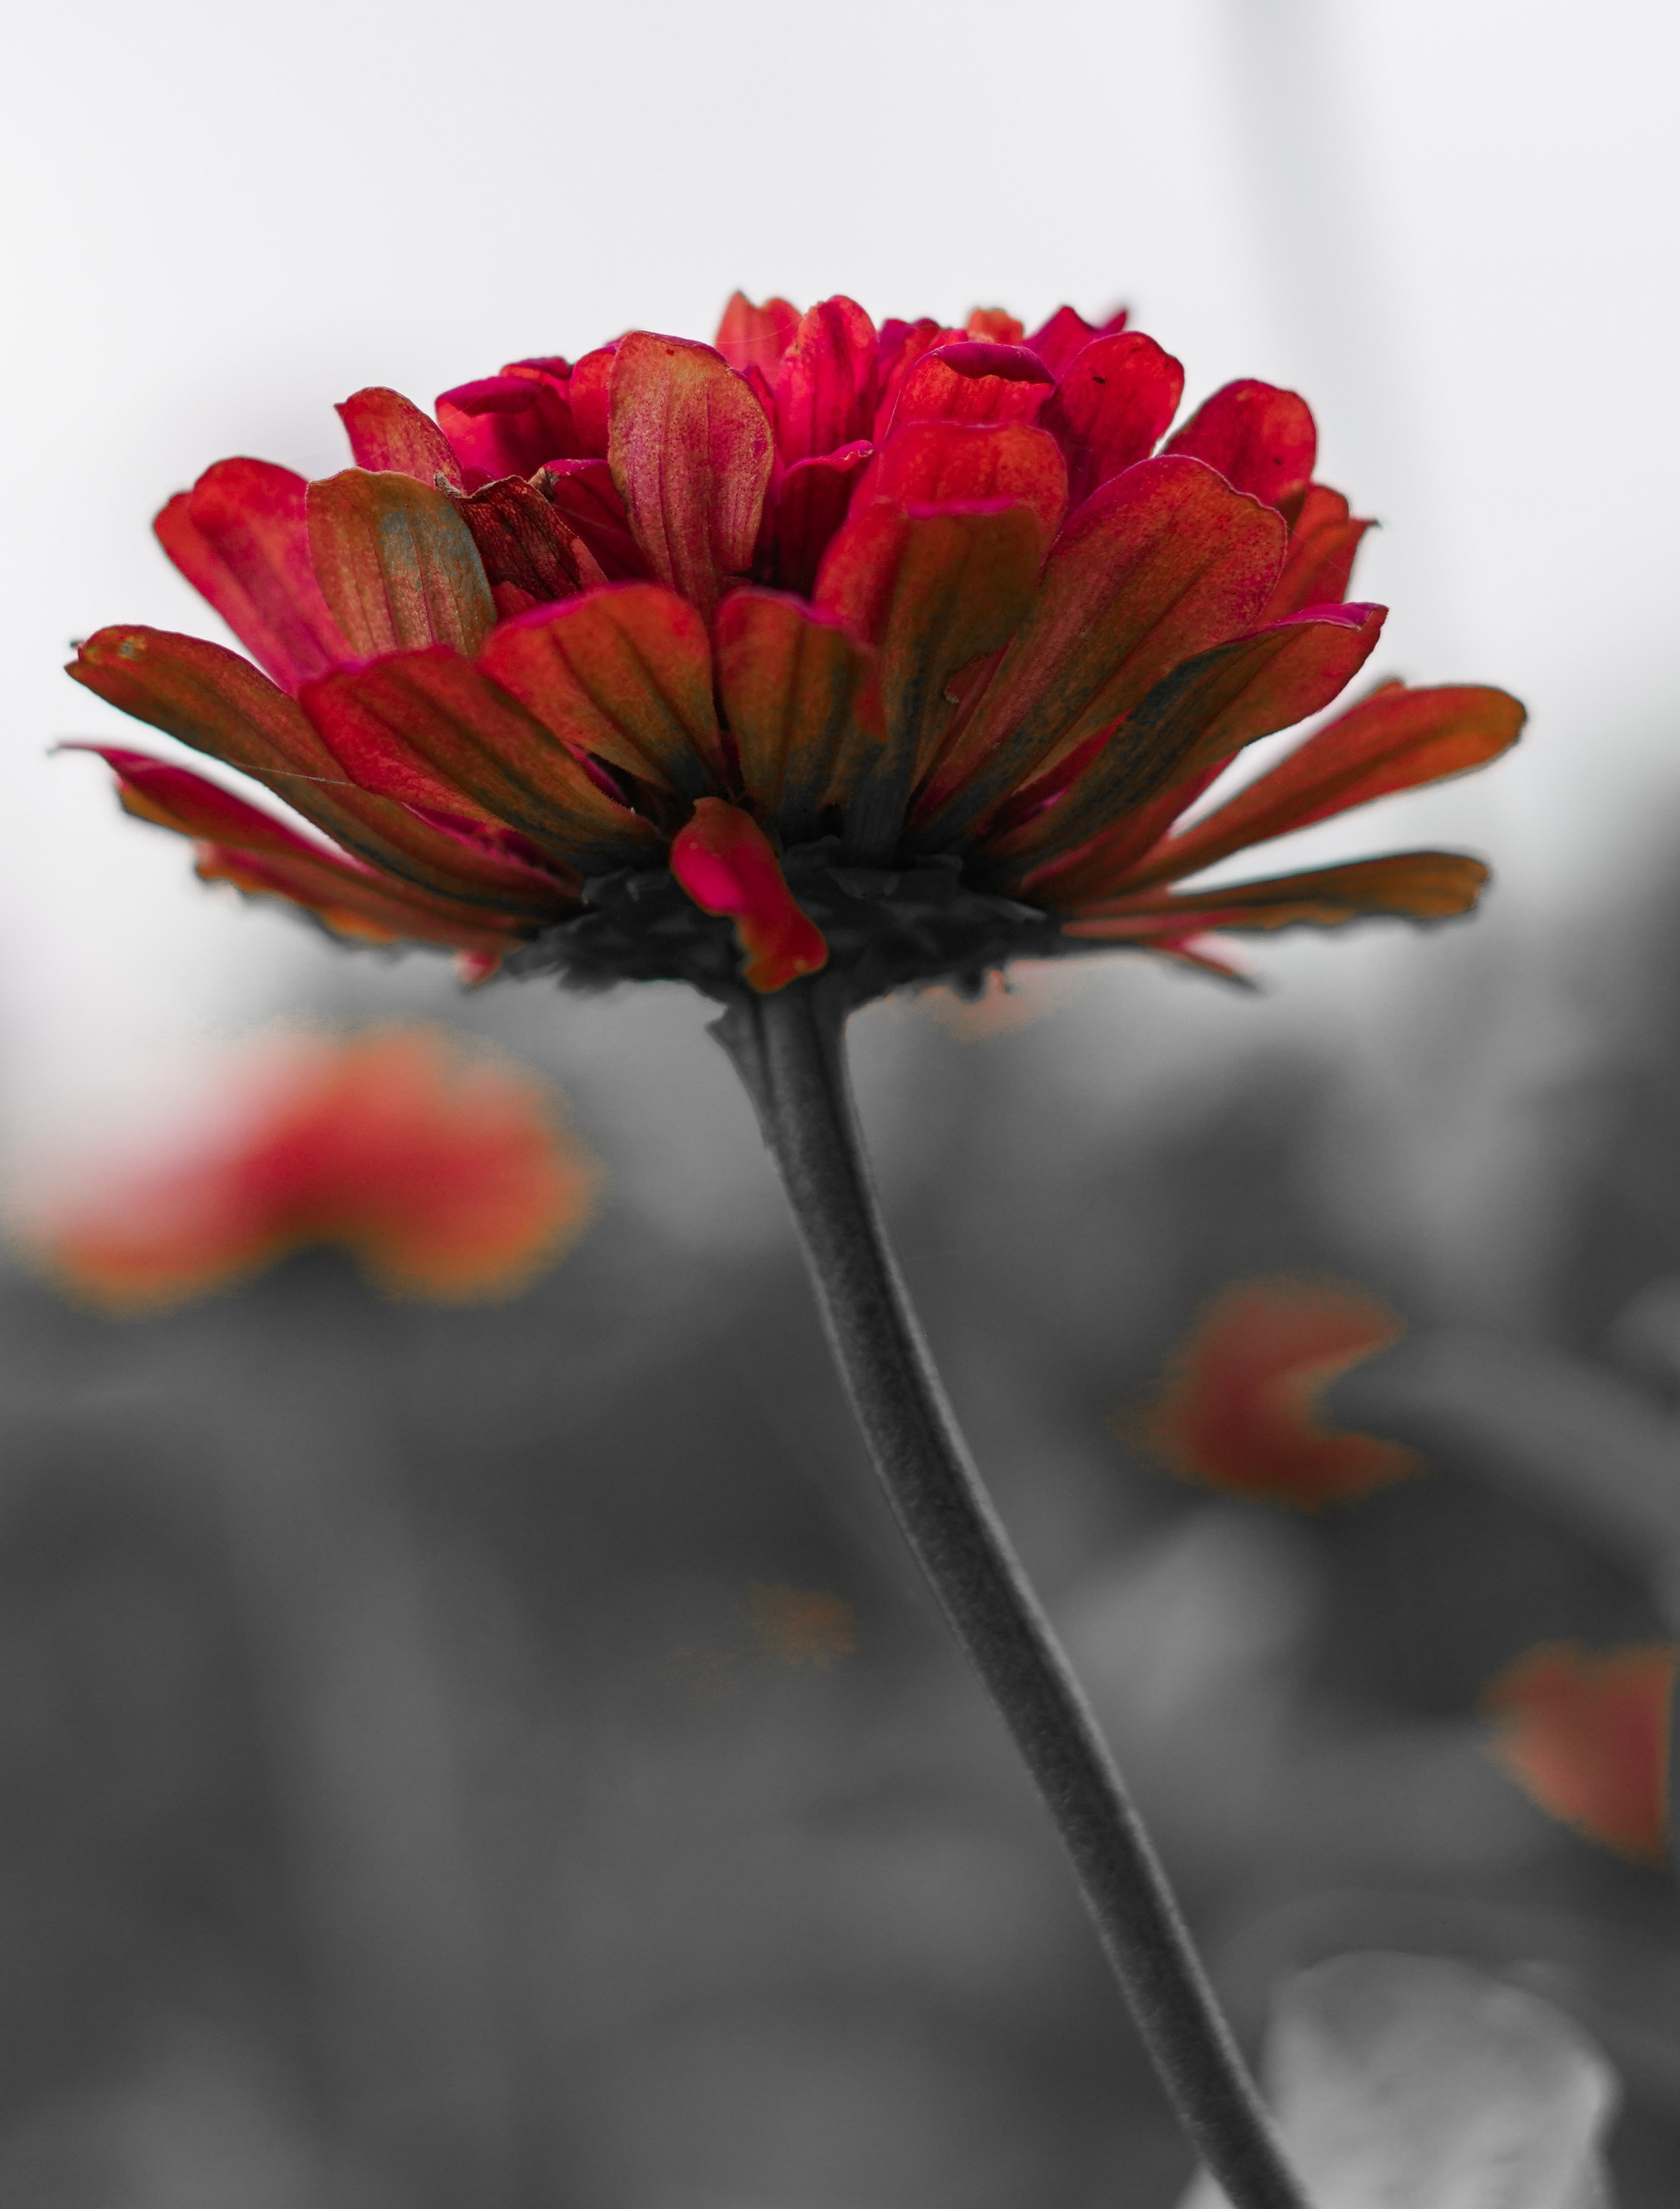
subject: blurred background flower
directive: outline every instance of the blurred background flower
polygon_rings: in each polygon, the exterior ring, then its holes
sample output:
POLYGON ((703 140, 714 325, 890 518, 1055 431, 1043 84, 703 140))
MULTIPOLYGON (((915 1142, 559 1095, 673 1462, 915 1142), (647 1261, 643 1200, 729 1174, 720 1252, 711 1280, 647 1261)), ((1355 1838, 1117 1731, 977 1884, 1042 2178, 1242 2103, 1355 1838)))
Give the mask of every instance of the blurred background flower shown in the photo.
POLYGON ((1632 1857, 1661 1864, 1668 1842, 1669 1736, 1679 1649, 1667 1643, 1595 1656, 1565 1643, 1531 1650, 1507 1667, 1487 1689, 1486 1707, 1495 1720, 1493 1753, 1542 1808, 1593 1838, 1632 1857))

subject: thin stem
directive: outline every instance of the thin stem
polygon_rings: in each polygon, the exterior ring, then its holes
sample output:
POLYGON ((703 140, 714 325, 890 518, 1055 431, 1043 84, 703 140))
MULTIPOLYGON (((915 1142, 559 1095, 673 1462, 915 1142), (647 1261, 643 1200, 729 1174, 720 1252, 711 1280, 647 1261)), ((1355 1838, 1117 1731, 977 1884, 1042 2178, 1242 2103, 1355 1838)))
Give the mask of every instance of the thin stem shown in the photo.
POLYGON ((1308 2209, 1209 1986, 1151 1844, 1092 1714, 991 1507, 947 1404, 888 1243, 853 1115, 843 1057, 844 1004, 823 977, 730 1010, 716 1030, 748 1087, 792 1205, 839 1366, 892 1508, 960 1644, 1001 1711, 1065 1844, 1107 1954, 1182 2125, 1236 2209, 1308 2209))

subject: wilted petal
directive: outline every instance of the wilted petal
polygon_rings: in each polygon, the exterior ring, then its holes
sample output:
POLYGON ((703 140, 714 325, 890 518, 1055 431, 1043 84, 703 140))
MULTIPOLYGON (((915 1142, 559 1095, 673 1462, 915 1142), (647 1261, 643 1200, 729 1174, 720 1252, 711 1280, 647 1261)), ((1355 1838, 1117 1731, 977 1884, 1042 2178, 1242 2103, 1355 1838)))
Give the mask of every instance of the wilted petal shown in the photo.
POLYGON ((1310 409, 1299 394, 1254 380, 1238 380, 1214 393, 1167 444, 1167 452, 1190 455, 1217 469, 1234 488, 1284 508, 1300 498, 1309 482, 1316 454, 1316 428, 1310 409))
POLYGON ((734 920, 737 940, 746 960, 741 977, 754 990, 768 995, 826 965, 828 949, 821 934, 792 897, 772 846, 751 816, 716 798, 702 798, 671 846, 670 864, 673 875, 701 910, 734 920))
POLYGON ((1321 1418, 1322 1393, 1331 1382, 1406 1333, 1404 1323, 1379 1300, 1355 1284, 1286 1276, 1244 1282, 1221 1291, 1200 1312, 1190 1334, 1176 1349, 1142 1427, 1147 1444, 1180 1476, 1231 1493, 1310 1510, 1351 1500, 1421 1469, 1413 1451, 1370 1435, 1331 1429, 1321 1418))
POLYGON ((904 376, 891 419, 894 429, 915 421, 945 421, 986 424, 1035 419, 1054 387, 1053 376, 1037 355, 1023 347, 962 340, 926 353, 904 376))
POLYGON ((628 863, 656 840, 649 826, 605 795, 563 744, 472 664, 440 647, 386 658, 358 670, 341 670, 305 689, 300 702, 341 766, 363 787, 441 813, 471 811, 488 822, 516 828, 581 875, 628 863))
POLYGON ((1670 1729, 1680 1650, 1666 1643, 1591 1655, 1578 1644, 1553 1644, 1529 1650, 1490 1684, 1483 1705, 1497 1721, 1492 1753, 1541 1808, 1595 1841, 1637 1860, 1660 1864, 1668 1846, 1668 1763, 1670 1729))
POLYGON ((744 381, 710 347, 638 330, 620 342, 611 383, 611 469, 636 539, 655 576, 710 615, 727 579, 745 574, 751 567, 772 466, 772 434, 760 403, 744 381))
POLYGON ((1382 607, 1355 604, 1300 615, 1195 655, 1157 683, 1102 746, 1060 802, 991 846, 1000 855, 1070 852, 1174 784, 1205 776, 1249 743, 1306 719, 1331 702, 1370 656, 1387 614, 1382 607))
MULTIPOLYGON (((1284 2147, 1316 2209, 1609 2209, 1599 2143, 1619 2099, 1614 2075, 1596 2047, 1551 2002, 1453 1960, 1427 1955, 1369 1954, 1342 1956, 1296 1974, 1279 1991, 1263 2065, 1284 2147)), ((1180 2209, 1224 2209, 1225 2194, 1205 2176, 1192 2187, 1180 2209)))
POLYGON ((352 655, 324 598, 311 561, 305 512, 306 481, 291 471, 264 462, 239 458, 218 463, 200 477, 192 491, 172 499, 154 520, 154 530, 167 555, 276 682, 289 689, 352 655))
POLYGON ((1173 939, 1213 931, 1260 932, 1302 924, 1331 927, 1369 917, 1390 916, 1426 922, 1454 917, 1473 909, 1490 875, 1485 864, 1464 855, 1434 852, 1399 853, 1271 879, 1174 894, 1148 892, 1081 905, 1062 925, 1070 936, 1119 942, 1159 936, 1173 939))
POLYGON ((743 371, 753 368, 772 372, 795 338, 801 319, 799 310, 778 296, 767 299, 762 306, 753 305, 738 290, 726 305, 714 341, 716 349, 731 368, 743 371))
POLYGON ((1084 348, 1065 368, 1041 419, 1067 456, 1071 501, 1076 506, 1102 483, 1149 456, 1172 421, 1182 393, 1184 377, 1181 364, 1142 332, 1126 332, 1098 339, 1084 348))
POLYGON ((401 472, 431 486, 440 475, 456 489, 462 486, 462 471, 450 444, 435 422, 401 394, 385 387, 367 387, 337 406, 357 467, 369 470, 401 472))
POLYGON ((581 537, 567 524, 553 504, 532 482, 509 476, 454 500, 455 509, 470 532, 492 593, 512 587, 532 605, 556 601, 606 581, 603 572, 581 537))
POLYGON ((480 658, 482 669, 577 757, 595 755, 660 786, 699 796, 719 786, 726 771, 713 698, 711 651, 704 624, 691 604, 657 585, 632 583, 607 588, 503 624, 480 658))
POLYGON ((463 385, 441 394, 437 402, 437 419, 469 480, 485 481, 511 475, 528 476, 550 462, 575 455, 577 449, 565 388, 550 378, 506 374, 463 385))
POLYGON ((474 538, 446 492, 401 473, 352 469, 309 486, 307 515, 311 553, 322 590, 356 658, 441 643, 471 655, 495 625, 495 608, 474 538))
POLYGON ((983 816, 1029 776, 1131 708, 1182 660, 1247 628, 1272 589, 1282 561, 1286 532, 1272 509, 1234 492, 1205 464, 1180 456, 1142 462, 1101 488, 1077 511, 1052 551, 1037 600, 969 722, 918 806, 918 816, 951 838, 983 816))
POLYGON ((810 309, 801 319, 792 343, 780 361, 773 382, 777 450, 784 464, 826 454, 872 437, 877 399, 877 332, 868 315, 853 300, 840 295, 810 309))
POLYGON ((871 681, 872 658, 841 623, 781 594, 747 588, 733 593, 720 609, 716 633, 719 689, 747 796, 791 838, 815 834, 821 808, 846 779, 843 765, 861 748, 878 752, 885 737, 871 681))
POLYGON ((1135 878, 1138 886, 1200 872, 1234 853, 1390 794, 1469 771, 1494 759, 1515 742, 1526 716, 1520 702, 1501 690, 1476 685, 1413 689, 1392 683, 1320 729, 1286 758, 1187 830, 1161 845, 1135 878))
POLYGON ((1284 568, 1262 618, 1270 622, 1309 607, 1337 601, 1346 596, 1355 558, 1364 533, 1375 525, 1370 520, 1351 518, 1348 500, 1324 484, 1308 485, 1293 528, 1284 568))
POLYGON ((979 425, 944 421, 909 423, 898 428, 878 454, 858 494, 859 505, 872 498, 884 498, 917 507, 981 501, 1019 501, 1036 515, 1047 545, 1061 525, 1068 503, 1067 471, 1055 440, 1044 430, 1022 422, 979 425))

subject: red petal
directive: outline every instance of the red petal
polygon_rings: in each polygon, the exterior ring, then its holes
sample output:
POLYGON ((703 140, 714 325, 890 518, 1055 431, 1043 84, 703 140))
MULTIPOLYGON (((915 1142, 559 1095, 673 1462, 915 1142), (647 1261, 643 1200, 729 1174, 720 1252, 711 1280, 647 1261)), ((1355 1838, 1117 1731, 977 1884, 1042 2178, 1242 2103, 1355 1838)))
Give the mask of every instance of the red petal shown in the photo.
POLYGON ((871 678, 872 658, 841 623, 779 593, 746 588, 733 593, 719 611, 716 636, 719 691, 748 797, 791 839, 815 834, 821 809, 846 784, 853 755, 878 753, 885 735, 871 678))
POLYGON ((493 594, 510 586, 523 595, 519 608, 557 601, 607 580, 588 547, 536 486, 519 477, 507 477, 454 500, 455 508, 471 534, 493 594))
POLYGON ((990 501, 1018 501, 1029 507, 1038 519, 1047 544, 1060 529, 1067 505, 1067 473, 1055 442, 1045 431, 1023 422, 977 425, 947 422, 911 422, 897 429, 878 454, 858 495, 859 505, 872 498, 886 498, 919 507, 990 501))
POLYGON ((1263 618, 1271 622, 1310 607, 1335 602, 1345 598, 1355 557, 1364 532, 1375 525, 1369 520, 1351 519, 1349 503, 1342 494, 1322 484, 1309 484, 1293 528, 1284 568, 1263 618))
POLYGON ((437 403, 437 421, 469 478, 486 480, 511 475, 528 476, 547 463, 577 453, 570 408, 563 387, 546 377, 505 374, 462 385, 440 395, 437 403))
POLYGON ((1126 325, 1127 312, 1122 309, 1100 325, 1092 325, 1069 306, 1062 305, 1039 329, 1022 342, 1043 361, 1054 376, 1060 377, 1081 350, 1095 338, 1117 333, 1126 325))
POLYGON ((777 450, 783 464, 827 454, 872 436, 877 396, 877 332, 868 315, 853 300, 839 295, 808 311, 777 371, 774 386, 777 450))
POLYGON ((1140 331, 1100 338, 1085 348, 1065 369, 1041 418, 1045 428, 1055 436, 1067 456, 1071 501, 1076 506, 1103 482, 1149 456, 1170 425, 1182 395, 1183 371, 1180 363, 1140 331))
POLYGON ((859 479, 871 456, 871 446, 861 442, 834 452, 797 463, 780 475, 767 500, 761 539, 755 560, 755 571, 783 587, 809 596, 826 548, 846 519, 859 479))
POLYGON ((952 682, 972 661, 1004 645, 1031 606, 1044 541, 1039 521, 1024 504, 914 511, 878 500, 854 513, 832 545, 818 581, 817 603, 878 648, 879 683, 888 740, 863 786, 848 794, 847 846, 865 856, 885 851, 897 840, 909 791, 945 739, 956 709, 952 682))
POLYGON ((538 472, 534 486, 586 545, 607 581, 645 580, 649 568, 632 535, 624 504, 613 483, 608 462, 597 457, 561 461, 538 472))
POLYGON ((902 385, 916 363, 934 348, 962 342, 966 334, 925 318, 909 324, 892 318, 883 325, 878 346, 878 374, 879 394, 872 436, 878 444, 883 441, 890 427, 902 385))
POLYGON ((1274 512, 1233 491, 1203 463, 1180 457, 1161 457, 1140 463, 1099 488, 1073 516, 1051 553, 1036 603, 952 752, 941 763, 917 813, 950 834, 982 817, 1013 790, 1100 727, 1126 714, 1181 660, 1246 628, 1269 595, 1281 564, 1286 531, 1274 512))
POLYGON ((1087 905, 1062 924, 1065 934, 1079 938, 1118 941, 1161 936, 1177 939, 1213 930, 1266 931, 1302 924, 1330 927, 1380 915, 1428 922, 1457 916, 1474 909, 1490 874, 1485 864, 1465 856, 1435 851, 1387 855, 1327 869, 1184 894, 1147 893, 1087 905))
MULTIPOLYGON (((1107 741, 1060 803, 990 846, 999 855, 1066 853, 1085 844, 1164 790, 1182 783, 1205 788, 1207 775, 1246 745, 1318 713, 1336 697, 1369 658, 1382 626, 1387 609, 1357 605, 1299 616, 1193 656, 1156 685, 1107 741)), ((1078 902, 1094 890, 1070 891, 1058 876, 1054 891, 1058 903, 1078 902)), ((1088 863, 1075 859, 1073 873, 1081 886, 1087 881, 1088 863)))
POLYGON ((903 378, 892 418, 894 429, 913 421, 941 420, 983 424, 1034 419, 1054 388, 1054 380, 1040 357, 1024 347, 961 341, 925 354, 903 378))
POLYGON ((611 469, 638 544, 654 574, 710 615, 727 579, 750 570, 772 467, 772 435, 761 406, 746 383, 709 347, 637 330, 620 342, 611 383, 611 469))
POLYGON ((383 387, 368 387, 355 393, 336 408, 345 426, 356 466, 371 470, 401 472, 431 486, 441 474, 455 488, 462 486, 461 470, 447 438, 431 419, 397 392, 383 387))
POLYGON ((437 643, 474 653, 495 624, 495 608, 472 533, 444 492, 404 474, 351 469, 310 486, 307 504, 310 549, 322 590, 356 658, 437 643))
POLYGON ((733 368, 744 371, 754 367, 771 372, 792 343, 801 320, 799 311, 784 299, 774 296, 760 306, 755 305, 737 290, 726 305, 714 341, 716 349, 733 368))
POLYGON ((1473 685, 1410 689, 1397 683, 1387 686, 1306 739, 1294 752, 1192 828, 1161 846, 1134 878, 1138 886, 1194 873, 1243 848, 1291 832, 1382 796, 1473 771, 1496 758, 1515 742, 1526 715, 1519 702, 1498 689, 1473 685))
POLYGON ((1498 1722, 1492 1753, 1542 1809, 1600 1842, 1634 1859, 1660 1864, 1669 1844, 1669 1740, 1680 1652, 1672 1643, 1625 1649, 1600 1657, 1590 1656, 1577 1644, 1551 1644, 1532 1649, 1500 1675, 1486 1692, 1486 1707, 1498 1722))
POLYGON ((671 873, 702 911, 734 919, 738 942, 746 960, 741 978, 758 992, 770 994, 826 965, 828 948, 821 932, 793 899, 771 845, 750 815, 716 798, 701 798, 692 818, 674 840, 670 854, 671 873))
POLYGON ((1218 470, 1233 487, 1281 508, 1299 497, 1310 481, 1316 452, 1316 429, 1310 409, 1299 395, 1252 379, 1230 383, 1211 396, 1169 441, 1166 450, 1197 457, 1218 470))
POLYGON ((711 651, 704 624, 690 604, 658 585, 634 583, 608 587, 505 623, 493 636, 480 659, 481 667, 577 757, 597 756, 659 786, 696 796, 719 786, 726 771, 713 700, 711 651))
POLYGON ((239 458, 217 463, 198 479, 192 490, 171 500, 154 523, 156 534, 172 561, 217 612, 266 670, 287 689, 352 656, 329 610, 311 563, 305 515, 306 482, 293 472, 264 462, 239 458))
POLYGON ((572 370, 567 393, 571 414, 576 446, 579 456, 605 458, 608 451, 610 378, 617 341, 582 356, 572 370))

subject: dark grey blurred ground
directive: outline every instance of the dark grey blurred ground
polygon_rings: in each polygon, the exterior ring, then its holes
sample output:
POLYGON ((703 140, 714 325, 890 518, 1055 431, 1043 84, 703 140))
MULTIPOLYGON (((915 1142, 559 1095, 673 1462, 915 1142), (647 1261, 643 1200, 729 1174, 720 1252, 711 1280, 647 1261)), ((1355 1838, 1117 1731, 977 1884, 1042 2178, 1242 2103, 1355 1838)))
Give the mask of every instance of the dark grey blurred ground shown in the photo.
MULTIPOLYGON (((560 1273, 508 1308, 452 1313, 379 1303, 330 1260, 304 1260, 211 1307, 122 1326, 70 1311, 21 1278, 4 1287, 0 1563, 0 2200, 9 2209, 1073 2209, 1170 2204, 1189 2170, 1094 1951, 1043 1820, 912 1577, 859 1458, 788 1240, 685 1235, 624 1184, 634 1157, 591 1046, 559 1064, 583 1129, 619 1175, 607 1216, 560 1273), (853 1647, 776 1648, 759 1589, 821 1591, 854 1615, 853 1647)), ((1073 1111, 1054 1080, 1057 1020, 977 1046, 922 1017, 894 1029, 870 1094, 908 1265, 980 1457, 1120 1748, 1243 2030, 1252 2037, 1276 1972, 1345 1947, 1433 1947, 1521 1968, 1590 2019, 1628 2081, 1614 2151, 1624 2209, 1664 2209, 1680 2179, 1680 1910, 1669 1885, 1549 1825, 1485 1759, 1476 1701, 1489 1676, 1537 1639, 1633 1642, 1671 1633, 1646 1575, 1547 1502, 1445 1447, 1430 1476, 1318 1520, 1292 1518, 1185 1489, 1132 1455, 1113 1429, 1208 1292, 1241 1275, 1296 1267, 1361 1279, 1428 1330, 1466 1317, 1334 1049, 1276 1043, 1161 1078, 1149 1113, 1073 1111)), ((1620 976, 1588 1075, 1530 1097, 1520 1138, 1543 1158, 1547 1218, 1518 1253, 1509 1308, 1473 1316, 1605 1360, 1629 1301, 1680 1268, 1680 1015, 1669 979, 1680 929, 1657 916, 1635 953, 1608 930, 1581 970, 1620 976)), ((1508 976, 1494 955, 1444 964, 1441 1001, 1418 1028, 1417 1109, 1450 1119, 1508 976)), ((691 1150, 658 1170, 710 1176, 709 1120, 697 1108, 691 1150)))

